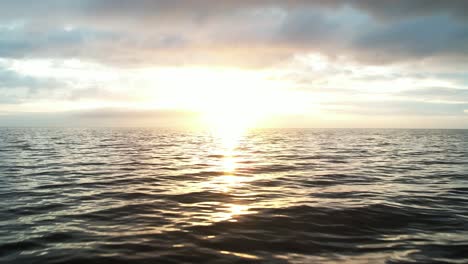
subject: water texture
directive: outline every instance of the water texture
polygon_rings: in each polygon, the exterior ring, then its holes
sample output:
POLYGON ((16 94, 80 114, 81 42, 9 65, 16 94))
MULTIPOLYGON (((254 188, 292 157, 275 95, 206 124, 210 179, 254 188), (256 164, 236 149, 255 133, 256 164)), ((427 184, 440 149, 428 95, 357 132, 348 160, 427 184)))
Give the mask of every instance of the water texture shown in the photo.
POLYGON ((261 130, 251 131, 234 146, 223 136, 208 133, 151 129, 117 129, 1 128, 0 133, 0 263, 291 263, 468 263, 468 130, 397 130, 359 129, 261 130))

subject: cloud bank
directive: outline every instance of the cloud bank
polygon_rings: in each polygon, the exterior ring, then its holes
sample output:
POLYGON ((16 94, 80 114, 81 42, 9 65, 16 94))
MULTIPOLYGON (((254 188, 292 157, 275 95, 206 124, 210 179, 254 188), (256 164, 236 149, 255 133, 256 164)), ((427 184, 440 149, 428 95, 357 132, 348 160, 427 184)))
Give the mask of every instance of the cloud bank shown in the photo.
MULTIPOLYGON (((232 0, 207 0, 193 1, 171 0, 46 0, 42 1, 24 0, 12 1, 0 0, 0 113, 73 111, 82 106, 101 109, 103 118, 113 119, 102 109, 152 103, 144 100, 154 95, 157 108, 164 108, 164 101, 177 79, 162 81, 157 73, 160 68, 182 69, 194 67, 231 68, 263 73, 268 71, 267 80, 280 80, 290 93, 302 98, 309 111, 335 115, 369 116, 373 115, 388 116, 455 117, 468 127, 466 116, 468 97, 468 2, 460 0, 446 1, 415 0, 411 1, 380 0, 318 1, 299 0, 291 1, 267 0, 238 1, 232 0)), ((194 84, 186 84, 186 90, 201 89, 194 84)), ((359 125, 365 126, 364 116, 359 125)))
POLYGON ((37 1, 2 1, 0 36, 0 56, 10 58, 38 57, 83 58, 98 60, 108 63, 139 64, 211 64, 253 66, 269 66, 298 53, 317 51, 332 56, 347 56, 369 63, 390 63, 403 60, 435 58, 452 58, 467 60, 468 43, 467 2, 463 1, 209 1, 205 0, 199 1, 59 1, 55 0, 37 1), (245 56, 253 52, 258 56, 245 56))

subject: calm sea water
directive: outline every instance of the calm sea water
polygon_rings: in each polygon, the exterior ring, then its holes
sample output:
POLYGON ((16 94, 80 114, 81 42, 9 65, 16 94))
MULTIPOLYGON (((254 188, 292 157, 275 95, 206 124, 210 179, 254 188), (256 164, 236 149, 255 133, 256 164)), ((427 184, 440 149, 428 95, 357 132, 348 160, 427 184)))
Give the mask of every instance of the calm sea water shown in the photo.
POLYGON ((251 132, 239 141, 235 149, 229 150, 224 139, 203 132, 180 132, 149 129, 4 129, 0 130, 0 263, 7 263, 327 263, 468 263, 468 130, 261 130, 251 132))

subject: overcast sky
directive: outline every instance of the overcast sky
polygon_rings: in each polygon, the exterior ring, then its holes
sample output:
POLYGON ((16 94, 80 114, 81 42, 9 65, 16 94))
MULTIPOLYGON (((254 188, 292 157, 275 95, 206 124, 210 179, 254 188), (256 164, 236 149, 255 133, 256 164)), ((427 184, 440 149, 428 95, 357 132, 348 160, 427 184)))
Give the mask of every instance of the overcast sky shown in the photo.
POLYGON ((205 112, 232 113, 234 108, 241 117, 261 113, 257 126, 290 127, 383 127, 468 128, 468 1, 388 0, 325 1, 211 0, 186 1, 176 0, 28 0, 0 1, 0 126, 171 126, 192 125, 205 112))

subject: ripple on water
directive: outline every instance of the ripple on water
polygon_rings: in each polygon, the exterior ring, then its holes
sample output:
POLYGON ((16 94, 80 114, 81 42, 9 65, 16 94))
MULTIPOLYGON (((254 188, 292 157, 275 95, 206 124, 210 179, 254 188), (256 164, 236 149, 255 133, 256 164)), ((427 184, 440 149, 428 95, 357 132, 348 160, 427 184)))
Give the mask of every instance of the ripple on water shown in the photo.
POLYGON ((0 263, 208 263, 328 263, 345 262, 368 263, 468 263, 468 165, 468 130, 260 130, 251 132, 242 139, 235 150, 226 151, 213 135, 197 132, 176 132, 146 129, 2 129, 0 135, 0 263))

